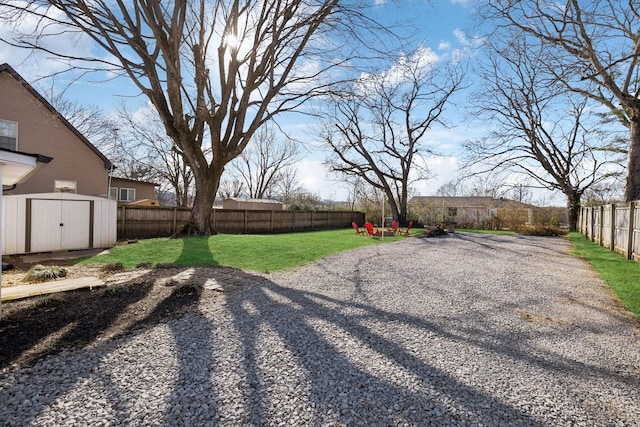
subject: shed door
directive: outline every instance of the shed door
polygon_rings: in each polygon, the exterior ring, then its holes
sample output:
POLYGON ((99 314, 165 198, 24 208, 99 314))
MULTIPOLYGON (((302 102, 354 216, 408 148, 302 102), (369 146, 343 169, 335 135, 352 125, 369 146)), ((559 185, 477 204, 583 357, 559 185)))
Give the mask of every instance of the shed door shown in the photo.
POLYGON ((90 248, 90 241, 89 237, 90 229, 90 201, 72 201, 66 200, 62 201, 61 212, 62 223, 61 230, 61 249, 85 249, 90 248))
POLYGON ((85 249, 90 247, 90 201, 62 200, 45 200, 31 199, 31 243, 30 252, 41 252, 76 249, 85 249))

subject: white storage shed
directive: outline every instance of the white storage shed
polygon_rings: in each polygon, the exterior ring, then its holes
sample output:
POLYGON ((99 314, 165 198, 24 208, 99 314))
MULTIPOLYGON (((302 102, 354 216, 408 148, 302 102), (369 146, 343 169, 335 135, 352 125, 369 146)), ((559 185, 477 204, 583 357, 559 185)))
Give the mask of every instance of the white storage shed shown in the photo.
POLYGON ((117 202, 105 198, 67 193, 42 193, 38 194, 11 195, 2 197, 2 253, 6 255, 97 248, 107 248, 115 245, 117 238, 117 202))

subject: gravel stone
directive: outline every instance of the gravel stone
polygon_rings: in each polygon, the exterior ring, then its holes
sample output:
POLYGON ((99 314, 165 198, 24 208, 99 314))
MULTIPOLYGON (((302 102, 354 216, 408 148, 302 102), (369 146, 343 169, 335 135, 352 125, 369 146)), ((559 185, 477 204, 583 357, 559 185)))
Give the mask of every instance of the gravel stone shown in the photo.
POLYGON ((262 275, 210 270, 217 293, 226 283, 243 284, 195 306, 184 317, 141 329, 115 340, 99 342, 84 351, 62 351, 25 368, 9 367, 0 372, 0 425, 190 426, 195 425, 256 426, 477 426, 640 426, 640 346, 638 322, 625 313, 605 285, 584 262, 568 254, 569 244, 565 239, 458 233, 435 239, 408 238, 395 243, 363 248, 330 256, 314 264, 290 271, 262 275))

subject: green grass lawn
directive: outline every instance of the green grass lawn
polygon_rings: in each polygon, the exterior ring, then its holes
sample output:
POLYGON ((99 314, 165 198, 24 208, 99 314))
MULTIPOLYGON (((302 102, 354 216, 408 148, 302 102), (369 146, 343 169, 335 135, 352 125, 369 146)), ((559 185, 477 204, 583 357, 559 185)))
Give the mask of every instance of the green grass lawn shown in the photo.
POLYGON ((215 265, 235 267, 248 271, 263 272, 271 272, 307 264, 331 254, 363 246, 399 241, 405 236, 386 237, 382 239, 365 236, 356 236, 353 229, 336 230, 266 235, 239 235, 221 234, 209 237, 187 237, 179 239, 162 238, 141 240, 135 244, 118 246, 112 249, 109 255, 95 256, 81 261, 82 263, 101 264, 121 262, 126 269, 131 269, 142 263, 150 263, 154 266, 159 263, 171 263, 179 266, 194 265, 206 266, 215 265))
POLYGON ((569 233, 569 240, 574 244, 574 253, 589 262, 600 276, 601 276, 626 307, 637 316, 640 317, 640 263, 627 259, 621 255, 611 251, 592 242, 579 233, 569 233))

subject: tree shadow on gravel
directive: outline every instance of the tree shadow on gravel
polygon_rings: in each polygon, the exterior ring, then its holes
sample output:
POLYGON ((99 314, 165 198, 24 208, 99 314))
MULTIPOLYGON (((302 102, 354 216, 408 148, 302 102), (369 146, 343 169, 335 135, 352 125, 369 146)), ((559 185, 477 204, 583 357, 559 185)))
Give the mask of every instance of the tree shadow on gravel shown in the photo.
MULTIPOLYGON (((304 370, 310 389, 309 399, 317 410, 310 424, 323 425, 329 422, 337 422, 341 425, 353 425, 446 424, 450 423, 468 425, 475 423, 495 425, 497 413, 506 422, 535 426, 540 424, 521 410, 505 404, 480 390, 468 386, 416 356, 406 349, 365 325, 365 321, 400 322, 434 331, 434 327, 421 321, 392 313, 379 311, 368 305, 350 304, 328 298, 324 295, 292 290, 264 280, 250 298, 228 304, 236 323, 245 325, 242 341, 246 356, 244 368, 249 382, 259 385, 264 374, 255 359, 258 325, 263 323, 270 326, 304 370), (334 337, 324 335, 311 325, 314 320, 328 323, 386 363, 407 371, 416 381, 415 385, 406 387, 398 379, 374 373, 375 369, 368 369, 364 360, 351 360, 345 348, 340 348, 334 337), (243 308, 249 301, 260 315, 253 315, 243 308), (358 315, 347 315, 342 311, 346 308, 354 308, 358 315), (283 297, 285 302, 277 302, 272 295, 283 297)), ((246 403, 251 409, 247 422, 259 425, 272 420, 264 418, 268 410, 254 392, 252 401, 246 403)))
MULTIPOLYGON (((171 321, 180 318, 187 313, 197 314, 198 303, 203 295, 204 278, 189 279, 195 269, 170 267, 166 268, 128 272, 133 278, 121 280, 105 288, 61 293, 3 304, 3 317, 0 324, 0 399, 4 402, 11 401, 12 388, 20 385, 2 381, 11 378, 11 370, 22 368, 27 371, 39 361, 66 350, 74 357, 82 357, 83 352, 99 352, 109 348, 114 340, 132 336, 151 325, 165 322, 172 325, 171 321)), ((31 402, 27 410, 16 408, 12 420, 19 425, 28 425, 37 414, 82 379, 97 375, 107 389, 113 388, 108 377, 103 376, 92 366, 87 366, 77 378, 67 378, 54 394, 43 394, 38 397, 38 404, 31 402)), ((190 338, 176 333, 178 360, 187 362, 192 352, 190 338)), ((201 376, 190 368, 185 367, 178 370, 180 375, 176 384, 190 384, 192 375, 201 376)), ((117 413, 123 415, 121 421, 126 421, 132 415, 126 407, 117 408, 117 413)), ((211 301, 219 298, 219 292, 208 291, 205 300, 211 301)), ((178 402, 180 409, 189 407, 188 402, 178 402)), ((199 348, 207 348, 206 343, 198 343, 199 348)), ((211 355, 210 347, 204 354, 211 355)), ((210 364, 201 364, 209 369, 210 364)), ((198 323, 207 325, 206 320, 198 323)), ((209 265, 215 264, 211 259, 209 265)))
MULTIPOLYGON (((264 277, 226 268, 208 268, 206 280, 214 280, 224 288, 223 296, 197 287, 160 299, 142 315, 135 318, 113 336, 123 339, 117 343, 104 342, 78 348, 108 354, 143 332, 146 325, 163 322, 170 331, 177 363, 170 392, 156 404, 163 407, 158 419, 164 425, 191 425, 197 422, 204 425, 275 425, 282 421, 295 422, 301 425, 433 425, 510 424, 536 426, 542 424, 534 416, 480 389, 466 384, 405 344, 404 338, 413 338, 422 351, 435 341, 419 337, 430 337, 457 343, 563 375, 604 376, 640 386, 640 382, 614 371, 579 363, 556 354, 531 353, 519 342, 517 334, 507 332, 486 335, 491 326, 482 313, 467 312, 472 321, 433 319, 380 308, 366 293, 367 279, 361 274, 375 261, 375 257, 360 257, 346 280, 352 284, 351 294, 343 299, 332 296, 323 290, 336 274, 322 262, 314 290, 297 289, 279 284, 264 277), (388 332, 400 326, 409 326, 415 337, 390 336, 388 332), (289 401, 297 379, 302 382, 297 401, 289 401), (277 400, 281 392, 286 400, 277 400)), ((88 367, 54 394, 42 398, 34 409, 14 418, 17 424, 25 425, 83 378, 96 380, 113 395, 121 392, 105 366, 88 367)), ((113 424, 126 423, 136 416, 131 404, 109 412, 113 424)), ((5 383, 0 391, 0 401, 9 402, 21 384, 5 383)), ((120 304, 115 314, 135 308, 135 300, 120 304)), ((138 300, 163 287, 157 285, 146 289, 138 300)), ((94 339, 104 332, 105 323, 92 332, 94 339)), ((12 403, 18 406, 4 408, 19 414, 19 403, 12 403)), ((144 276, 140 279, 144 284, 152 279, 144 276)))

